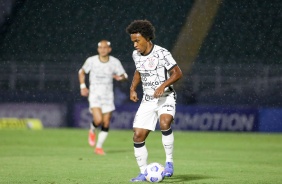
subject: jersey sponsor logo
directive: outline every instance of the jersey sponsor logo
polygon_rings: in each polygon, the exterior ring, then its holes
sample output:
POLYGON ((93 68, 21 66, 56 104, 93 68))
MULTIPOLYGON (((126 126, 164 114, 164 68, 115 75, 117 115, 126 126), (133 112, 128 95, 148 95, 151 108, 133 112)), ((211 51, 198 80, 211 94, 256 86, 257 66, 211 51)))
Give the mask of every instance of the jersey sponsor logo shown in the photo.
POLYGON ((145 100, 148 101, 150 101, 154 99, 154 97, 146 94, 145 96, 145 100))
POLYGON ((143 82, 143 86, 151 86, 149 87, 158 86, 160 83, 158 81, 151 81, 147 82, 143 82))
POLYGON ((103 79, 108 77, 104 76, 99 75, 101 76, 98 75, 94 76, 98 79, 103 79))
POLYGON ((143 82, 147 81, 147 77, 150 77, 150 74, 148 73, 141 73, 141 78, 142 82, 143 82))
POLYGON ((148 73, 140 73, 141 77, 149 77, 151 75, 148 73))

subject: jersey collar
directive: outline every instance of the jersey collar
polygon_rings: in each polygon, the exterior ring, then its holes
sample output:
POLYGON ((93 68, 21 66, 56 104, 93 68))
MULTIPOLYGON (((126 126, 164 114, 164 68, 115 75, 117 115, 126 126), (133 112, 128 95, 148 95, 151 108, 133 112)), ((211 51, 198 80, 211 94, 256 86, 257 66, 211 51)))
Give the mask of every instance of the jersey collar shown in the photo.
POLYGON ((152 47, 149 53, 145 55, 144 55, 140 53, 142 56, 147 56, 153 51, 155 44, 152 44, 152 47))

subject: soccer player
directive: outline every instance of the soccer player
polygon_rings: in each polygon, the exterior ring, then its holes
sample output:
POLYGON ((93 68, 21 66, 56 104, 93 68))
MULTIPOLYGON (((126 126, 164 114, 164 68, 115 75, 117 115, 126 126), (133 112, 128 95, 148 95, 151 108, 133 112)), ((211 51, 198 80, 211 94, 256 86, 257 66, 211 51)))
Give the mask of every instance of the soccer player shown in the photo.
POLYGON ((101 130, 98 135, 97 144, 96 143, 95 153, 99 155, 104 155, 105 153, 102 146, 106 139, 108 134, 112 112, 115 110, 114 101, 113 82, 113 78, 118 81, 122 81, 127 79, 127 75, 120 61, 116 58, 110 55, 111 49, 112 51, 110 42, 106 40, 103 40, 98 43, 98 50, 97 48, 99 54, 88 58, 82 67, 79 71, 80 92, 83 97, 88 97, 90 111, 93 117, 93 121, 90 125, 88 140, 90 146, 95 146, 96 140, 95 129, 99 126, 101 126, 101 130), (86 86, 85 81, 85 74, 87 74, 90 73, 89 78, 89 91, 86 86))
POLYGON ((172 85, 182 77, 182 73, 176 62, 168 50, 152 43, 152 41, 155 37, 155 29, 151 23, 147 20, 134 20, 126 29, 126 31, 130 36, 136 50, 134 50, 132 55, 136 68, 130 89, 130 100, 136 102, 139 100, 137 94, 136 89, 139 83, 142 81, 143 93, 143 98, 134 119, 133 126, 134 136, 133 134, 134 148, 134 153, 138 165, 140 169, 140 174, 136 177, 131 179, 131 182, 146 181, 144 173, 147 163, 148 152, 146 148, 145 141, 150 132, 155 130, 157 120, 159 120, 162 137, 162 143, 166 154, 165 173, 164 173, 166 177, 171 177, 174 171, 173 162, 173 155, 174 137, 171 125, 174 119, 176 99, 176 94, 172 85))

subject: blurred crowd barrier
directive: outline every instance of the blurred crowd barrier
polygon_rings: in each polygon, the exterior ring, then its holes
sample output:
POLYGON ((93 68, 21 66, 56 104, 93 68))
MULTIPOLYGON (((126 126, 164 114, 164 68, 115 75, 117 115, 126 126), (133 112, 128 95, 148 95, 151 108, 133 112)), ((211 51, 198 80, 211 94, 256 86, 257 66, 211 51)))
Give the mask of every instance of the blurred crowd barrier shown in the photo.
MULTIPOLYGON (((195 63, 188 75, 183 78, 179 86, 176 85, 179 101, 178 102, 184 105, 194 104, 203 105, 201 104, 220 105, 243 105, 254 106, 281 107, 282 97, 281 91, 282 85, 281 66, 277 65, 249 64, 224 64, 219 65, 204 63, 195 63)), ((59 95, 63 93, 74 97, 79 93, 79 85, 77 73, 82 63, 69 62, 71 63, 33 64, 17 64, 16 62, 1 66, 0 71, 0 85, 1 91, 8 92, 12 92, 17 91, 23 93, 28 91, 31 93, 45 93, 47 92, 59 95)), ((129 75, 129 81, 121 84, 116 84, 119 99, 126 99, 118 103, 128 102, 129 98, 124 98, 127 94, 135 67, 133 63, 128 64, 124 64, 126 70, 129 75)), ((142 92, 139 88, 141 94, 142 92)))
POLYGON ((27 118, 35 118, 41 120, 42 124, 46 127, 62 127, 67 126, 66 122, 67 106, 64 104, 46 103, 48 104, 36 103, 1 103, 0 106, 0 118, 18 118, 22 119, 27 118))
MULTIPOLYGON (((177 110, 174 121, 173 128, 174 130, 187 131, 220 131, 243 132, 282 132, 282 108, 261 108, 239 107, 217 106, 189 106, 177 105, 177 110)), ((111 127, 115 129, 131 129, 134 118, 138 105, 134 105, 118 106, 115 112, 114 110, 111 127)), ((87 103, 79 103, 75 104, 73 113, 74 117, 73 127, 88 128, 92 119, 87 103)), ((159 129, 158 124, 156 129, 159 129)))
MULTIPOLYGON (((173 130, 186 131, 218 131, 241 132, 282 132, 282 108, 261 108, 239 107, 217 106, 189 106, 177 105, 177 110, 173 125, 173 130)), ((88 102, 81 102, 79 103, 75 103, 72 107, 67 106, 67 104, 38 104, 34 103, 22 104, 13 103, 0 105, 0 119, 6 118, 35 118, 41 120, 44 127, 51 128, 66 127, 85 128, 89 128, 90 124, 92 121, 92 116, 89 111, 88 102), (71 108, 71 114, 67 114, 73 119, 68 121, 66 109, 71 108)), ((134 117, 139 105, 137 104, 128 104, 126 105, 117 106, 115 111, 113 113, 111 124, 111 129, 132 129, 132 125, 134 117)), ((158 124, 156 129, 159 129, 158 124)))
MULTIPOLYGON (((176 117, 175 118, 174 129, 179 130, 224 131, 259 131, 282 132, 282 112, 281 108, 282 96, 281 92, 282 86, 281 66, 271 65, 255 64, 233 64, 217 65, 206 63, 195 63, 188 75, 183 78, 181 83, 175 86, 177 91, 178 100, 176 117)), ((87 99, 80 96, 79 83, 77 73, 82 64, 73 62, 67 63, 59 63, 46 64, 40 63, 31 65, 14 62, 8 62, 0 67, 0 118, 35 118, 40 119, 45 127, 79 127, 84 128, 88 127, 92 117, 89 113, 87 99)), ((117 109, 113 114, 112 124, 113 128, 120 129, 127 129, 131 128, 133 119, 138 106, 129 100, 129 89, 134 70, 134 63, 124 64, 125 68, 129 75, 129 81, 125 82, 114 82, 115 88, 115 102, 117 109)), ((138 94, 141 99, 142 93, 141 85, 138 89, 138 94)))

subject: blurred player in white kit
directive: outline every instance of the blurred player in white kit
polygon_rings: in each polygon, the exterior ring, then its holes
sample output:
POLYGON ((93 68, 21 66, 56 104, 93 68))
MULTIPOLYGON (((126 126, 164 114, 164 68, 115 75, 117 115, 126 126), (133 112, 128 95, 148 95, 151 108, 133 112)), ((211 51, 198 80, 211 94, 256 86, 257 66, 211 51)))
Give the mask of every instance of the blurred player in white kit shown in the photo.
POLYGON ((127 79, 127 75, 120 61, 116 58, 110 55, 111 50, 111 43, 106 40, 101 40, 98 44, 98 55, 92 56, 87 59, 82 67, 79 71, 80 92, 83 97, 88 97, 90 111, 93 117, 93 121, 90 125, 88 140, 90 146, 96 146, 94 152, 99 155, 106 155, 102 147, 108 135, 110 124, 111 117, 112 113, 115 109, 114 101, 113 80, 122 81, 127 79), (89 73, 89 90, 85 83, 85 75, 89 73), (96 138, 95 129, 100 126, 102 130, 99 132, 96 145, 96 138))

